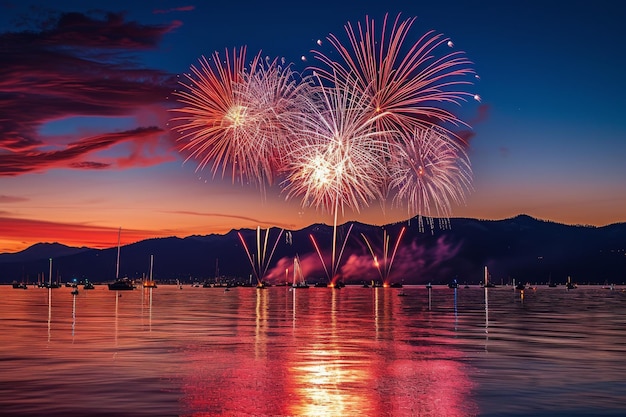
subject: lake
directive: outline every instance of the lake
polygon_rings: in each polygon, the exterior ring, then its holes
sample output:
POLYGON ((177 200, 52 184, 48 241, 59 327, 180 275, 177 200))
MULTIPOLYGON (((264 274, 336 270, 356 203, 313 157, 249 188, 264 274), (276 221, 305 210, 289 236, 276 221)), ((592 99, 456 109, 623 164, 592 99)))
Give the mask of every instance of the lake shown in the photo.
POLYGON ((164 286, 154 289, 114 292, 103 285, 71 295, 71 288, 45 289, 0 287, 0 415, 11 416, 451 416, 626 416, 626 291, 582 286, 574 290, 541 286, 521 292, 510 287, 453 289, 435 286, 430 293, 423 285, 400 288, 313 288, 292 290, 286 287, 221 289, 215 288, 164 286))

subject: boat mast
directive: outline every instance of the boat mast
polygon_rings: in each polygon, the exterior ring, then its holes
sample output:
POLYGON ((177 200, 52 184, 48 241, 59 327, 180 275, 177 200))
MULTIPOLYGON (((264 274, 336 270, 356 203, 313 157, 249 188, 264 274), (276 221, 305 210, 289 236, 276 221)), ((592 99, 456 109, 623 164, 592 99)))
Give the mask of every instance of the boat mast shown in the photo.
POLYGON ((119 270, 120 250, 120 246, 121 232, 121 228, 120 226, 118 233, 118 239, 117 252, 116 271, 116 280, 120 279, 119 278, 119 270))

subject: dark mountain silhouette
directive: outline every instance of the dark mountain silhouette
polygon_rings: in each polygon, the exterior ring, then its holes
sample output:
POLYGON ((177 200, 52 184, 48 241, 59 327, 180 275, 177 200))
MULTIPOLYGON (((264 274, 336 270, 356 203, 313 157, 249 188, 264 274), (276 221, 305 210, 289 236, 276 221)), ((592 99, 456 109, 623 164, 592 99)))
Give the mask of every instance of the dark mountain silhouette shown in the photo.
MULTIPOLYGON (((388 234, 388 260, 394 253, 394 247, 401 230, 405 228, 392 264, 389 281, 408 283, 446 283, 455 278, 462 283, 477 283, 483 280, 483 267, 488 266, 492 282, 506 283, 512 280, 537 283, 564 283, 569 275, 577 283, 621 283, 626 281, 626 222, 601 227, 564 225, 521 215, 513 218, 495 221, 459 218, 451 219, 448 228, 420 231, 417 220, 387 225, 383 227, 351 222, 338 227, 337 254, 349 232, 339 269, 342 279, 348 283, 382 279, 374 264, 374 259, 366 242, 366 237, 380 264, 384 263, 383 232, 388 234)), ((154 278, 159 281, 180 279, 184 282, 212 280, 217 276, 256 282, 252 275, 251 260, 256 266, 259 258, 267 260, 274 249, 272 256, 263 275, 270 282, 290 280, 294 256, 298 256, 307 279, 312 282, 327 280, 327 275, 311 240, 312 235, 330 269, 332 226, 315 224, 301 230, 282 232, 278 229, 270 229, 265 254, 257 252, 257 230, 234 230, 224 235, 177 237, 144 240, 121 248, 120 275, 138 279, 149 272, 150 255, 154 255, 154 278), (249 258, 241 239, 248 245, 249 258)), ((59 244, 38 244, 18 253, 0 255, 0 282, 25 281, 34 282, 39 273, 49 274, 49 258, 53 258, 53 280, 88 279, 95 282, 115 280, 117 247, 103 250, 67 247, 59 244)), ((266 230, 261 230, 260 243, 266 242, 266 230)))
POLYGON ((33 245, 22 251, 15 253, 8 253, 0 254, 0 263, 11 262, 25 262, 45 258, 54 258, 72 255, 90 250, 90 248, 84 247, 79 248, 71 247, 56 242, 54 243, 40 243, 33 245))

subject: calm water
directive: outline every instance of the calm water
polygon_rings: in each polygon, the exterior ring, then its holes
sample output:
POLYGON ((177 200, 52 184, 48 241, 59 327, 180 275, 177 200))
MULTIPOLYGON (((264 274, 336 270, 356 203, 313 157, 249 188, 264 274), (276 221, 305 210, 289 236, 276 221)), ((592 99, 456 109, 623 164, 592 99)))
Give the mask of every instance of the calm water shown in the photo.
POLYGON ((266 289, 236 288, 228 292, 215 288, 170 287, 115 293, 101 286, 72 295, 69 288, 20 290, 0 286, 0 416, 463 416, 626 416, 626 292, 596 288, 571 289, 541 287, 523 293, 507 288, 489 289, 487 307, 483 288, 463 289, 433 288, 430 310, 428 292, 423 286, 398 289, 348 287, 340 290, 314 288, 291 291, 283 286, 266 289))

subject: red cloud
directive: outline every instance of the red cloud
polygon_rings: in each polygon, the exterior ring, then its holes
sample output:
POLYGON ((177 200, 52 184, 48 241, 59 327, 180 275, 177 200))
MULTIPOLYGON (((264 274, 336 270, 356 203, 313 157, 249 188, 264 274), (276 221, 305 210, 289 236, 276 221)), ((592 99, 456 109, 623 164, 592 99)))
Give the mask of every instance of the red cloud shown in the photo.
POLYGON ((92 137, 70 144, 64 149, 56 151, 30 151, 0 155, 0 176, 12 176, 30 172, 42 171, 47 169, 64 167, 84 169, 100 169, 112 166, 123 168, 135 165, 145 166, 163 162, 167 158, 163 156, 150 157, 143 154, 141 144, 147 141, 156 141, 163 132, 160 128, 151 127, 147 128, 140 128, 129 131, 105 134, 92 137), (131 155, 113 162, 104 162, 86 161, 80 159, 97 151, 109 148, 123 142, 133 142, 137 148, 131 155), (136 164, 132 162, 141 161, 136 164))
POLYGON ((164 35, 180 24, 176 21, 166 25, 145 25, 126 20, 122 14, 107 14, 100 19, 78 13, 66 13, 46 22, 46 26, 38 31, 10 32, 0 34, 0 114, 0 150, 7 151, 0 154, 0 175, 18 175, 25 172, 38 171, 51 167, 68 167, 86 169, 100 169, 110 167, 144 166, 171 160, 173 155, 146 155, 146 134, 154 142, 158 133, 165 138, 164 130, 158 127, 141 127, 120 133, 104 133, 68 145, 66 149, 55 151, 41 150, 47 140, 37 132, 45 122, 77 116, 130 116, 147 107, 163 111, 168 107, 167 97, 176 86, 175 77, 163 71, 141 67, 128 59, 134 51, 155 48, 164 35), (113 161, 85 160, 83 156, 120 141, 137 141, 130 154, 113 161))
POLYGON ((168 211, 168 213, 197 216, 208 217, 217 217, 231 219, 235 219, 247 221, 255 225, 259 225, 269 227, 279 227, 285 229, 295 228, 295 224, 289 224, 285 223, 281 224, 277 224, 273 221, 267 221, 256 218, 245 216, 230 214, 218 213, 214 213, 208 212, 208 213, 188 211, 168 211))
MULTIPOLYGON (((0 228, 3 232, 3 238, 29 242, 59 242, 71 246, 87 246, 93 248, 107 248, 117 245, 118 228, 114 228, 79 224, 62 223, 4 217, 0 217, 0 228)), ((171 236, 172 233, 148 231, 124 228, 121 238, 121 244, 128 244, 149 238, 171 236)))
POLYGON ((182 12, 191 11, 195 10, 195 6, 191 5, 187 6, 183 6, 174 8, 166 9, 157 9, 152 12, 155 14, 165 14, 173 12, 182 12))
POLYGON ((13 196, 4 195, 0 195, 0 203, 14 203, 28 201, 28 199, 23 197, 13 196))

